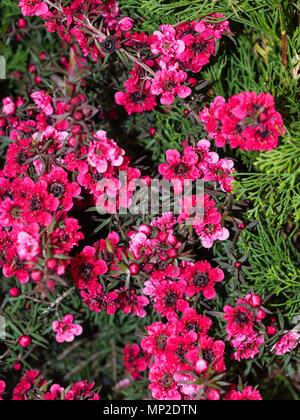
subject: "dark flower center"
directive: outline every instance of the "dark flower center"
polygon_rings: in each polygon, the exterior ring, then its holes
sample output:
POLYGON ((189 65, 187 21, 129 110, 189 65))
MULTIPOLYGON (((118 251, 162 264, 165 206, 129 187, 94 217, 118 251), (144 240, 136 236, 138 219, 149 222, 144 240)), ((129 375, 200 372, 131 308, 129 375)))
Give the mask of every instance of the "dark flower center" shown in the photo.
POLYGON ((165 335, 161 335, 157 338, 156 343, 157 347, 162 350, 165 349, 165 348, 167 344, 167 336, 165 335))
POLYGON ((172 292, 170 292, 166 295, 165 299, 165 303, 167 307, 172 307, 176 305, 177 299, 178 299, 176 294, 172 292))
POLYGON ((242 326, 246 325, 249 321, 247 316, 243 313, 240 312, 235 315, 235 320, 238 325, 242 326))
POLYGON ((13 195, 11 191, 7 190, 8 191, 5 191, 2 197, 2 200, 6 200, 4 199, 9 198, 12 200, 13 200, 13 195))
POLYGON ((215 229, 215 225, 211 224, 209 224, 206 229, 206 233, 213 233, 215 229))
POLYGON ((104 175, 99 173, 95 173, 91 175, 93 181, 95 182, 99 182, 103 180, 104 179, 104 175))
POLYGON ((174 81, 170 80, 166 81, 163 84, 163 89, 166 91, 171 91, 176 87, 176 83, 174 81))
POLYGON ((144 102, 145 100, 145 95, 142 94, 137 91, 135 92, 130 94, 130 97, 131 101, 137 104, 140 104, 144 102))
POLYGON ((114 259, 114 255, 108 252, 107 249, 106 249, 103 254, 104 254, 103 256, 104 260, 108 263, 111 263, 114 259))
POLYGON ((161 381, 163 388, 168 388, 172 387, 174 381, 173 376, 173 375, 169 373, 164 375, 163 374, 161 381))
POLYGON ((194 52, 201 53, 206 51, 207 49, 207 44, 205 42, 201 42, 201 41, 199 42, 195 44, 194 44, 192 48, 194 52))
POLYGON ((177 175, 182 176, 183 176, 188 173, 189 169, 184 163, 181 163, 177 165, 174 169, 174 171, 177 175))
POLYGON ((92 300, 92 304, 97 305, 104 305, 105 301, 104 303, 104 297, 103 295, 99 295, 99 296, 93 298, 92 300))
POLYGON ((256 113, 257 112, 261 109, 261 105, 259 104, 253 104, 252 107, 252 111, 256 113))
POLYGON ((16 219, 20 218, 22 212, 20 208, 18 207, 13 207, 10 212, 10 214, 13 219, 16 219))
POLYGON ((81 273, 82 277, 86 280, 89 280, 92 274, 93 268, 90 264, 84 264, 81 269, 81 273))
POLYGON ((242 134, 245 129, 244 125, 241 125, 239 122, 236 127, 236 130, 237 134, 242 135, 242 134))
POLYGON ((50 193, 55 197, 61 197, 65 192, 65 188, 63 184, 54 182, 50 187, 50 193))
POLYGON ((178 350, 177 351, 177 356, 181 362, 185 362, 185 358, 186 352, 182 347, 183 346, 179 346, 178 350))
POLYGON ((17 157, 17 163, 21 166, 23 166, 27 159, 26 155, 22 149, 18 154, 17 157))
POLYGON ((198 273, 194 278, 193 282, 196 287, 201 287, 205 286, 209 283, 209 279, 207 275, 203 273, 198 273))
POLYGON ((14 263, 13 263, 15 268, 18 270, 23 269, 25 266, 23 262, 23 260, 22 262, 18 256, 14 259, 14 263))
POLYGON ((208 363, 212 363, 215 359, 214 355, 212 351, 207 349, 203 351, 203 355, 204 361, 205 359, 208 363))
POLYGON ((155 268, 158 270, 165 270, 167 266, 167 264, 163 261, 161 261, 155 264, 155 268))
POLYGON ((200 328, 198 323, 194 322, 195 323, 191 322, 187 322, 189 323, 186 323, 186 327, 187 331, 193 331, 197 333, 200 331, 200 328))
POLYGON ((260 136, 264 139, 270 136, 271 132, 270 134, 269 130, 265 129, 263 131, 262 129, 259 133, 260 136))
POLYGON ((41 203, 38 198, 33 198, 30 204, 30 207, 32 211, 37 211, 41 209, 41 203))
POLYGON ((224 175, 224 171, 220 169, 216 169, 215 172, 216 175, 219 176, 223 176, 224 175))
POLYGON ((112 37, 107 37, 106 40, 105 38, 101 44, 102 49, 104 53, 111 54, 115 52, 116 50, 116 40, 112 37))

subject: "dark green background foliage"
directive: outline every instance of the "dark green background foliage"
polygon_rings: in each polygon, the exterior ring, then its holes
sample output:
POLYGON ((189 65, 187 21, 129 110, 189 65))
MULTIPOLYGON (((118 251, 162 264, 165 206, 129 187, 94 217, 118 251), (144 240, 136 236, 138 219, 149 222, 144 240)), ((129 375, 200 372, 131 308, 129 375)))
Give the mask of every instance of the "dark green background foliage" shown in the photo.
MULTIPOLYGON (((221 156, 234 158, 238 173, 235 192, 240 208, 236 216, 247 225, 251 223, 251 229, 245 231, 234 247, 231 242, 213 247, 214 258, 226 267, 226 285, 211 306, 211 310, 221 311, 224 303, 225 289, 231 293, 232 303, 251 287, 257 294, 270 295, 268 305, 276 314, 280 310, 281 328, 292 328, 300 306, 299 269, 300 171, 299 167, 300 147, 300 95, 298 81, 293 77, 294 57, 300 54, 300 2, 289 0, 183 0, 179 1, 153 0, 120 0, 121 9, 138 22, 137 30, 151 33, 161 24, 171 24, 215 13, 222 13, 230 19, 233 35, 221 39, 217 56, 198 76, 199 82, 190 105, 198 112, 219 94, 227 98, 243 91, 270 92, 275 96, 276 107, 283 115, 287 133, 280 141, 279 147, 271 152, 240 152, 225 148, 217 151, 221 156), (240 259, 251 269, 243 268, 241 274, 245 282, 237 282, 236 270, 232 269, 233 262, 240 259)), ((125 375, 121 361, 122 349, 127 343, 139 342, 137 334, 155 320, 155 313, 151 314, 143 321, 130 316, 93 315, 81 302, 80 296, 73 294, 65 299, 60 307, 61 313, 74 313, 85 325, 85 334, 71 345, 57 345, 51 333, 51 323, 56 317, 55 308, 49 311, 49 305, 24 299, 11 300, 7 298, 8 290, 15 284, 14 280, 1 279, 0 295, 1 299, 0 313, 8 319, 8 332, 12 340, 28 331, 36 343, 36 352, 22 353, 26 366, 39 368, 46 377, 65 383, 87 378, 103 385, 103 395, 114 398, 139 399, 148 396, 143 383, 135 384, 120 394, 112 393, 111 387, 125 375)), ((184 109, 181 102, 177 102, 169 113, 162 112, 164 107, 160 106, 152 113, 129 116, 122 110, 118 121, 107 118, 111 109, 115 107, 113 98, 115 91, 121 88, 128 75, 124 70, 124 65, 116 55, 104 65, 90 61, 79 76, 86 78, 88 101, 104 114, 103 122, 97 114, 93 124, 109 131, 113 137, 119 140, 133 160, 146 156, 142 163, 144 172, 152 175, 159 162, 163 162, 166 150, 172 148, 181 149, 181 143, 187 138, 198 140, 206 136, 205 130, 191 118, 183 116, 184 109), (148 133, 151 126, 158 128, 154 137, 148 133)), ((0 11, 0 53, 6 57, 8 81, 0 82, 1 97, 21 94, 27 97, 33 86, 33 76, 27 76, 26 85, 11 77, 14 71, 25 71, 29 63, 35 63, 43 77, 44 88, 55 94, 58 77, 68 76, 58 63, 62 54, 68 56, 68 47, 62 47, 56 35, 47 32, 38 18, 30 18, 31 28, 20 45, 13 37, 3 37, 9 25, 15 30, 16 19, 20 17, 17 1, 1 0, 0 11), (37 58, 42 51, 47 51, 48 60, 44 65, 37 58)), ((243 372, 243 378, 260 384, 263 397, 267 399, 299 399, 296 389, 296 379, 286 377, 294 374, 299 360, 287 358, 282 363, 269 358, 237 365, 237 374, 243 372)), ((0 372, 8 371, 13 385, 18 375, 11 375, 11 365, 17 356, 12 345, 10 357, 0 364, 0 372)), ((0 155, 4 157, 8 139, 0 138, 0 155)), ((95 221, 95 230, 99 231, 100 221, 95 221)), ((90 245, 96 237, 90 237, 90 245)))

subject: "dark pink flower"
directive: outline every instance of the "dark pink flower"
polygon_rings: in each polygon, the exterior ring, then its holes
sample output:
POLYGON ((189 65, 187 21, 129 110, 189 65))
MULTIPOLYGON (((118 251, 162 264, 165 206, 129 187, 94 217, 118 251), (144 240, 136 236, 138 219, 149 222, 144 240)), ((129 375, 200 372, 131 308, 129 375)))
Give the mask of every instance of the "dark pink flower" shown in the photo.
POLYGON ((224 278, 224 274, 222 270, 218 268, 212 268, 210 264, 206 261, 202 261, 194 264, 188 264, 181 277, 189 283, 186 290, 186 296, 193 296, 198 293, 203 292, 204 297, 208 299, 212 299, 216 296, 216 292, 214 287, 217 282, 221 282, 224 278))
POLYGON ((161 95, 161 104, 166 105, 172 105, 174 102, 176 96, 184 99, 188 97, 192 92, 190 88, 181 84, 186 81, 187 77, 187 73, 181 70, 175 69, 169 69, 161 70, 157 71, 155 78, 152 80, 151 93, 154 95, 161 95))

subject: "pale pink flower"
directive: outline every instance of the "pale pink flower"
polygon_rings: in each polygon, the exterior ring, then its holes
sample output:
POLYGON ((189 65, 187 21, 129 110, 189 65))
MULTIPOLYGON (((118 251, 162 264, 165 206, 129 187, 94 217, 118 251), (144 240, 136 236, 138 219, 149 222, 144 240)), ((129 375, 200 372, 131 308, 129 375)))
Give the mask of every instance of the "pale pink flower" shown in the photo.
POLYGON ((34 101, 37 106, 42 109, 42 110, 45 114, 49 116, 53 114, 54 112, 54 110, 52 104, 52 98, 48 95, 46 94, 44 90, 40 90, 42 91, 38 91, 31 94, 31 97, 34 101))
POLYGON ((83 330, 81 326, 77 324, 73 324, 73 321, 74 317, 70 314, 66 315, 65 315, 62 321, 54 321, 52 325, 53 330, 56 334, 56 341, 59 343, 67 342, 71 342, 74 340, 75 336, 78 336, 82 334, 83 330))
POLYGON ((39 237, 36 238, 29 234, 25 232, 21 232, 18 234, 17 245, 17 251, 18 255, 22 261, 23 260, 32 261, 34 258, 38 256, 41 250, 39 242, 39 237))
POLYGON ((162 58, 163 62, 168 63, 174 58, 180 57, 178 56, 185 51, 185 45, 184 41, 176 39, 176 32, 175 28, 170 25, 160 25, 160 31, 155 31, 150 38, 150 47, 153 54, 162 54, 162 58))
POLYGON ((12 99, 8 97, 7 97, 2 100, 3 105, 2 112, 7 115, 12 115, 14 114, 16 110, 16 106, 12 99))

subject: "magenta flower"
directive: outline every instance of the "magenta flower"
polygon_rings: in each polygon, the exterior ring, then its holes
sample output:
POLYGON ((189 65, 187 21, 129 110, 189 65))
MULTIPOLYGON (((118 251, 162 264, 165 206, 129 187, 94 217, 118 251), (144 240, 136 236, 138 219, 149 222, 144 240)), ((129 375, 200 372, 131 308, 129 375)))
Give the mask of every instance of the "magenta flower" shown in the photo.
POLYGON ((192 92, 190 88, 181 84, 186 81, 187 77, 187 73, 174 67, 174 69, 164 70, 157 71, 155 78, 152 80, 151 93, 154 95, 161 95, 161 104, 166 105, 173 105, 176 95, 177 96, 184 99, 188 97, 192 92))
POLYGON ((160 25, 160 31, 155 31, 153 35, 150 38, 150 47, 153 54, 162 54, 161 58, 162 58, 163 62, 168 63, 174 58, 178 58, 179 55, 185 51, 185 45, 184 41, 176 39, 176 29, 170 25, 160 25))
POLYGON ((279 356, 289 353, 294 349, 300 344, 300 334, 296 331, 291 331, 286 334, 273 346, 272 351, 275 351, 276 355, 279 356))
POLYGON ((32 16, 36 15, 37 16, 41 16, 45 15, 49 13, 49 10, 47 4, 41 0, 20 0, 19 5, 19 6, 22 10, 23 15, 26 16, 32 16))
POLYGON ((188 147, 184 149, 184 154, 183 158, 177 150, 167 150, 166 155, 168 163, 163 164, 159 165, 159 171, 162 176, 169 181, 173 181, 175 193, 177 194, 182 192, 182 188, 185 180, 195 180, 200 178, 200 173, 197 167, 198 159, 198 154, 188 147))

